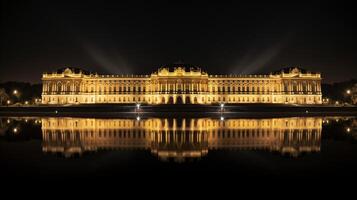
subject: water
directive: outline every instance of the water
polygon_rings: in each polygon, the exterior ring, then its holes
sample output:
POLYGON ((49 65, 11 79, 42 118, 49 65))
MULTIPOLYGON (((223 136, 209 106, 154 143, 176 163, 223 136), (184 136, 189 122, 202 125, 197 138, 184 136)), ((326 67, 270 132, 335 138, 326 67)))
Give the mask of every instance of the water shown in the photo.
POLYGON ((27 117, 16 117, 0 118, 0 170, 3 178, 7 178, 64 180, 80 178, 87 179, 102 178, 155 177, 159 176, 180 177, 186 177, 193 173, 195 177, 244 177, 305 178, 333 176, 338 177, 348 177, 355 174, 357 153, 357 117, 297 117, 275 118, 225 118, 220 116, 203 118, 153 118, 140 116, 130 118, 92 118, 46 117, 39 118, 27 117))

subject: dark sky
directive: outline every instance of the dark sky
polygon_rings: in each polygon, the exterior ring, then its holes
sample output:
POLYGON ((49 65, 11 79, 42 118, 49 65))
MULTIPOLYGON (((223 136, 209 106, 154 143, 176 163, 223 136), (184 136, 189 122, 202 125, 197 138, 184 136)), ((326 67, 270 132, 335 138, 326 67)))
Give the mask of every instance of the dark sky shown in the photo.
POLYGON ((129 3, 122 1, 63 1, 2 1, 1 9, 1 53, 0 82, 9 80, 39 82, 42 72, 51 71, 66 66, 77 67, 101 73, 120 73, 149 74, 160 66, 180 61, 200 66, 211 74, 244 73, 242 74, 265 73, 285 67, 298 66, 309 70, 322 72, 325 82, 342 81, 357 77, 357 54, 356 23, 353 18, 354 6, 338 1, 342 4, 322 3, 286 3, 281 2, 271 3, 208 3, 204 1, 196 3, 147 3, 136 1, 129 3))

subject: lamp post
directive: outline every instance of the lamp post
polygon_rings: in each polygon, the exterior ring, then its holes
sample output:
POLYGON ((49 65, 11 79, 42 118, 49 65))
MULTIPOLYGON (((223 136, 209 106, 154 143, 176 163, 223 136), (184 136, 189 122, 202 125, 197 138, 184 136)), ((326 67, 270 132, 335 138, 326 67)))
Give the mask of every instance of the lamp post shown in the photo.
POLYGON ((224 107, 225 107, 224 103, 221 103, 220 106, 220 111, 223 112, 224 112, 224 107))
POLYGON ((136 112, 139 112, 140 110, 141 104, 139 103, 137 103, 135 107, 136 112))
POLYGON ((137 103, 135 107, 135 112, 137 113, 136 120, 139 122, 141 119, 140 114, 140 110, 141 104, 139 103, 137 103))
MULTIPOLYGON (((15 97, 16 101, 18 101, 20 96, 20 94, 19 90, 15 89, 12 91, 12 95, 15 97)), ((14 101, 13 103, 15 103, 14 101)))
POLYGON ((220 118, 221 121, 224 121, 225 119, 223 115, 221 115, 220 118))
POLYGON ((347 99, 348 103, 353 104, 352 101, 352 93, 350 89, 347 89, 346 92, 347 99))

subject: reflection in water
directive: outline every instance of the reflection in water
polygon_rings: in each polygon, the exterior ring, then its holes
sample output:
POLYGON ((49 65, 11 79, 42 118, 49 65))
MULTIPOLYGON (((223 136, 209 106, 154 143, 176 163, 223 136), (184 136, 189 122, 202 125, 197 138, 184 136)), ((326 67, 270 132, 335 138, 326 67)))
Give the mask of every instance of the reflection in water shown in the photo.
POLYGON ((262 150, 272 151, 297 156, 302 153, 315 152, 319 152, 320 150, 322 123, 322 118, 316 117, 309 117, 297 118, 252 119, 224 119, 226 120, 208 118, 188 119, 163 119, 157 118, 139 119, 100 119, 78 118, 42 118, 43 152, 61 153, 67 157, 86 152, 102 150, 103 149, 144 149, 149 150, 163 160, 173 158, 177 161, 183 161, 187 158, 204 157, 210 150, 217 149, 239 149, 262 150))

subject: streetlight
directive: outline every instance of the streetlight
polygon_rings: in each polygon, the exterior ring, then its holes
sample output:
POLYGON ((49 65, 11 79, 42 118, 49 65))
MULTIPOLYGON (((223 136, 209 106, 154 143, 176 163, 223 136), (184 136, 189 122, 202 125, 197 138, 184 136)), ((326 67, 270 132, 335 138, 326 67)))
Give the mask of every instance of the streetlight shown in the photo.
POLYGON ((224 109, 224 103, 221 103, 220 105, 221 109, 224 109))
POLYGON ((25 105, 28 105, 30 103, 27 101, 25 101, 25 105))
POLYGON ((353 104, 353 98, 354 98, 351 90, 349 89, 346 90, 346 95, 348 100, 348 104, 349 103, 353 104))
POLYGON ((8 105, 12 103, 11 102, 10 100, 7 100, 7 103, 8 105))
POLYGON ((17 95, 18 94, 18 90, 15 89, 13 92, 14 95, 17 95))
POLYGON ((141 104, 139 103, 138 102, 135 106, 135 112, 140 112, 140 108, 141 104))
POLYGON ((352 130, 348 127, 346 129, 347 134, 348 133, 352 130))

